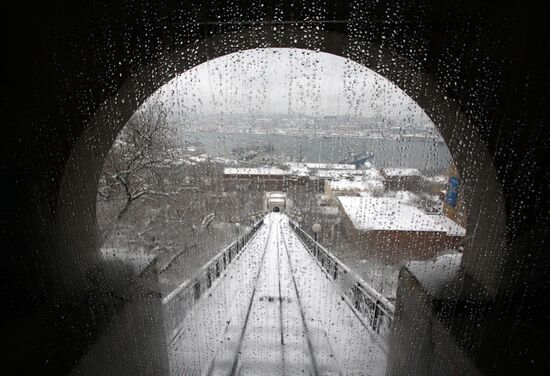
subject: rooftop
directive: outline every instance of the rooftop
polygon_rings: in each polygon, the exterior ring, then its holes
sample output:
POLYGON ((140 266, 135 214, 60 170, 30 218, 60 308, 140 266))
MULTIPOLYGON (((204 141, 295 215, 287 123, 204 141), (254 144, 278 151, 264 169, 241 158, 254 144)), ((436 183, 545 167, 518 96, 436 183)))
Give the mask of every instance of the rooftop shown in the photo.
POLYGON ((379 180, 354 180, 342 179, 340 180, 333 180, 329 182, 331 190, 344 191, 362 191, 381 190, 385 189, 383 183, 379 180))
POLYGON ((443 215, 430 215, 426 214, 417 208, 404 203, 397 198, 393 197, 376 197, 366 194, 359 196, 340 196, 338 198, 346 214, 358 230, 364 231, 375 230, 431 232, 443 232, 451 236, 465 236, 465 229, 443 215))
POLYGON ((315 171, 314 175, 320 178, 339 179, 344 178, 347 176, 359 176, 363 175, 364 171, 363 170, 355 169, 338 169, 336 170, 319 170, 315 171))
POLYGON ((341 179, 354 176, 362 176, 370 180, 383 180, 383 177, 378 170, 374 168, 360 169, 355 169, 354 165, 344 164, 307 163, 288 162, 284 165, 289 168, 274 167, 270 166, 260 167, 239 167, 241 168, 228 167, 224 169, 224 175, 238 175, 291 176, 300 176, 304 177, 309 176, 328 179, 341 179))
POLYGON ((291 162, 287 162, 286 165, 292 168, 293 167, 304 167, 308 169, 322 169, 327 170, 327 169, 331 170, 344 169, 355 169, 355 165, 353 164, 347 164, 325 163, 307 163, 291 162))
POLYGON ((224 175, 283 175, 290 175, 293 173, 288 170, 283 170, 277 167, 255 167, 253 168, 224 168, 224 175))
POLYGON ((382 170, 382 174, 387 177, 403 177, 420 176, 421 174, 419 170, 415 168, 385 168, 383 169, 382 170))

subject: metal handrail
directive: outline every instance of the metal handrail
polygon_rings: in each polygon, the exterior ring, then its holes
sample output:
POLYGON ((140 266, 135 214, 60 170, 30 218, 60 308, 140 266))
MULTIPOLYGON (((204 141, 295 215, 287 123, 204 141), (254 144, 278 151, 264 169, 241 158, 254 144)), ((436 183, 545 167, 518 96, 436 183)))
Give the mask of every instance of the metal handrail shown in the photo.
POLYGON ((394 308, 393 304, 361 278, 329 251, 317 242, 308 234, 294 221, 290 220, 290 226, 311 255, 316 258, 328 277, 335 281, 342 281, 344 286, 350 286, 343 289, 343 296, 353 309, 362 322, 378 335, 386 349, 389 343, 389 336, 393 322, 394 308))
POLYGON ((215 256, 193 274, 193 276, 182 283, 169 293, 163 297, 162 302, 167 323, 167 334, 172 341, 177 332, 177 330, 182 323, 188 311, 213 285, 215 280, 220 277, 232 261, 236 259, 244 247, 263 224, 263 219, 254 224, 250 231, 238 238, 223 249, 215 256))

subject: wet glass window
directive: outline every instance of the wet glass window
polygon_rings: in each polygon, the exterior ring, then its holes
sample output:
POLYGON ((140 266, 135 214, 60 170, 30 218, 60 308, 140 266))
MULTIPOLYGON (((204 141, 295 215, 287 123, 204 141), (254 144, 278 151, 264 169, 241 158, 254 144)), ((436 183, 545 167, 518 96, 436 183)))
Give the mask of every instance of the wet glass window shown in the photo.
POLYGON ((63 0, 41 7, 16 3, 4 22, 5 68, 1 178, 2 300, 0 307, 6 374, 143 375, 437 375, 544 374, 550 367, 550 328, 548 235, 550 204, 548 85, 549 37, 545 12, 535 7, 459 0, 452 2, 355 1, 243 2, 120 2, 71 4, 63 0))
POLYGON ((242 372, 255 374, 317 373, 360 374, 385 374, 400 268, 407 263, 455 263, 462 255, 467 215, 459 174, 447 146, 436 126, 418 104, 387 78, 350 59, 338 55, 291 48, 263 48, 232 53, 193 67, 161 87, 138 109, 118 135, 104 162, 97 198, 97 213, 104 257, 117 258, 139 270, 154 259, 160 281, 168 290, 162 302, 165 307, 170 369, 173 374, 242 372), (229 261, 225 254, 233 248, 239 255, 229 261), (195 300, 181 299, 192 292, 195 300))

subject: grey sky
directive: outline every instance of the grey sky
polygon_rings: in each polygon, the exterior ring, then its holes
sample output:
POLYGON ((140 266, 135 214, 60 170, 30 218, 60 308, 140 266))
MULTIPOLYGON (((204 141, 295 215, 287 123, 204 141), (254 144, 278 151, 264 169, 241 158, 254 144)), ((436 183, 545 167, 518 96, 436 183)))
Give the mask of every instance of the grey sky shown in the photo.
POLYGON ((289 113, 311 115, 349 115, 359 117, 370 117, 412 119, 427 122, 427 117, 416 103, 390 81, 361 65, 341 57, 325 53, 294 49, 258 49, 239 52, 221 57, 195 67, 178 76, 160 89, 147 102, 160 102, 171 112, 171 117, 190 119, 206 114, 230 113, 237 114, 278 113, 283 114, 289 113))

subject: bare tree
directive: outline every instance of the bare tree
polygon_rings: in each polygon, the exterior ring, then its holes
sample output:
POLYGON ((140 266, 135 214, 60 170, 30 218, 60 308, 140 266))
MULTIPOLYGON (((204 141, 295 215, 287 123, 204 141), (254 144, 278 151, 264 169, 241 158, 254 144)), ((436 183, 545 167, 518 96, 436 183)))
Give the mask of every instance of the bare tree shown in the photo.
POLYGON ((124 216, 132 205, 142 199, 155 195, 171 196, 171 194, 162 190, 164 176, 163 171, 168 168, 173 157, 172 152, 172 131, 166 123, 166 114, 161 106, 149 106, 148 108, 135 114, 119 134, 104 163, 98 191, 98 199, 108 203, 119 203, 118 213, 114 217, 111 224, 104 226, 101 237, 103 243, 107 239, 113 229, 124 216))

